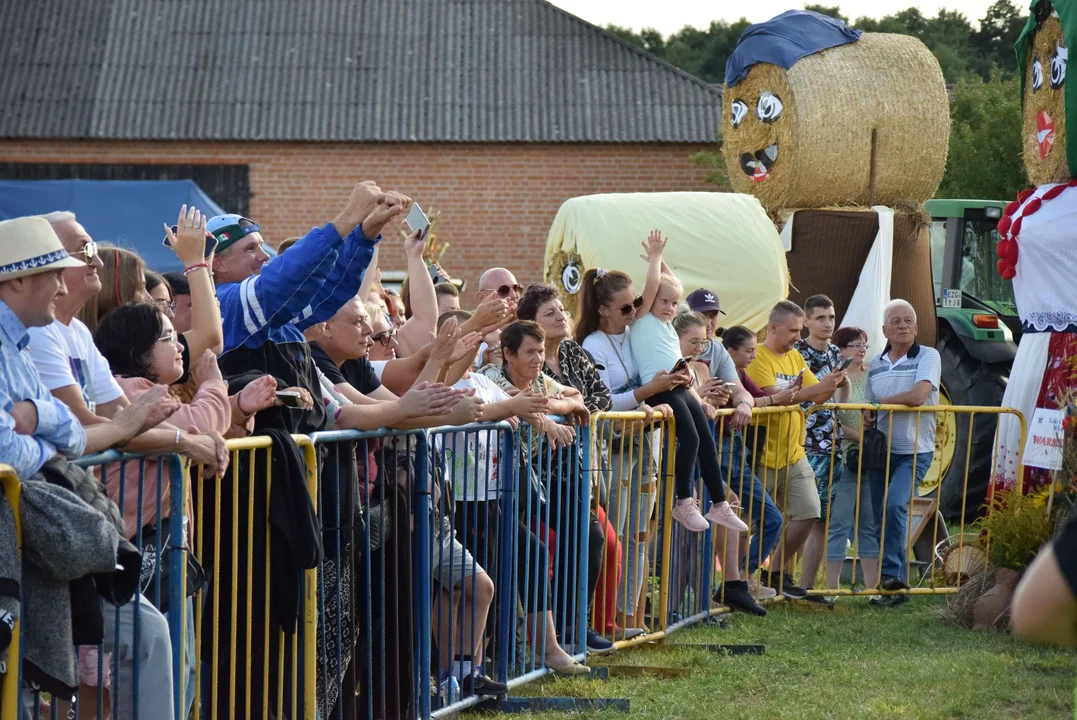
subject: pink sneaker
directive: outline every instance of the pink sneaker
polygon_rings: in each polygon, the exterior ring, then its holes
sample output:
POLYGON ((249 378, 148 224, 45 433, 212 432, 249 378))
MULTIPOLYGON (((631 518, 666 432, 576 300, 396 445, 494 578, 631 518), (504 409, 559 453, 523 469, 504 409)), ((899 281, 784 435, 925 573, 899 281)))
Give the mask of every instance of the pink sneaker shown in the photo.
POLYGON ((694 498, 688 497, 677 501, 673 509, 672 514, 673 518, 688 530, 692 532, 701 532, 707 530, 709 526, 707 522, 699 511, 696 502, 694 498))
POLYGON ((739 519, 727 501, 722 502, 712 505, 704 518, 708 521, 741 532, 746 532, 749 528, 744 522, 739 519))

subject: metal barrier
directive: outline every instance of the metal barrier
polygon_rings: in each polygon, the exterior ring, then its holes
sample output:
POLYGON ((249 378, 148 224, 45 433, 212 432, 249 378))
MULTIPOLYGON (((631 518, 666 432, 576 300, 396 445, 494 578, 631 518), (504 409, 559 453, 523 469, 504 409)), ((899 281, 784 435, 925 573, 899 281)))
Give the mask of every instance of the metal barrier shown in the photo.
MULTIPOLYGON (((186 482, 184 470, 177 455, 149 459, 111 452, 80 458, 75 464, 95 472, 122 515, 125 537, 143 554, 137 592, 131 601, 118 608, 97 597, 72 596, 74 611, 91 613, 75 625, 93 636, 95 622, 87 602, 98 601, 104 626, 103 641, 96 646, 76 646, 79 687, 73 703, 39 689, 23 689, 21 701, 32 717, 135 718, 159 718, 162 701, 177 718, 185 706, 185 673, 175 669, 190 667, 184 656, 184 631, 187 614, 184 583, 186 562, 185 521, 186 482)), ((21 623, 34 623, 34 608, 23 605, 21 623)))
POLYGON ((421 431, 336 431, 313 434, 308 450, 308 464, 321 479, 317 503, 324 553, 317 593, 318 612, 316 705, 320 719, 389 717, 410 718, 420 714, 423 701, 429 704, 429 685, 422 686, 419 668, 428 666, 430 580, 422 539, 430 533, 425 507, 429 507, 428 450, 426 435, 421 431))
POLYGON ((469 691, 468 680, 456 691, 457 676, 469 677, 471 668, 481 663, 492 678, 513 687, 551 672, 545 659, 557 653, 554 642, 576 661, 586 658, 587 601, 597 577, 589 571, 589 488, 586 471, 590 453, 590 428, 579 428, 572 445, 555 449, 529 425, 521 424, 515 432, 507 422, 432 430, 430 446, 434 483, 427 497, 435 511, 417 513, 434 520, 424 556, 431 560, 424 577, 432 571, 438 592, 433 601, 434 631, 431 635, 437 646, 437 662, 422 665, 419 671, 428 677, 432 666, 438 670, 436 717, 468 707, 483 699, 469 691))
MULTIPOLYGON (((0 720, 18 720, 20 716, 20 698, 21 676, 20 649, 21 619, 15 618, 10 637, 5 661, 0 668, 0 720)), ((6 512, 10 512, 16 547, 21 562, 22 536, 20 504, 20 484, 17 476, 11 467, 0 464, 0 485, 7 507, 6 512)), ((5 651, 1 648, 0 655, 5 651)))
POLYGON ((668 518, 673 504, 673 453, 668 450, 675 433, 674 420, 657 414, 650 416, 642 412, 602 413, 592 415, 593 457, 597 460, 592 469, 592 511, 606 517, 614 533, 604 532, 603 562, 592 615, 594 627, 621 649, 662 636, 669 622, 669 573, 660 573, 661 568, 669 567, 672 542, 670 522, 660 523, 660 518, 668 518), (619 559, 620 573, 615 562, 609 562, 611 557, 619 559))
MULTIPOLYGON (((886 438, 885 468, 878 470, 864 469, 864 457, 855 444, 838 443, 839 423, 834 424, 827 476, 816 478, 822 511, 819 534, 824 540, 826 561, 823 588, 809 590, 811 596, 953 594, 986 559, 988 549, 977 533, 969 533, 966 523, 966 507, 963 500, 956 537, 951 537, 947 525, 938 511, 938 499, 942 483, 927 497, 918 496, 917 485, 932 463, 932 452, 894 454, 892 444, 895 413, 914 413, 916 417, 913 446, 919 446, 921 428, 930 429, 930 421, 922 415, 967 414, 972 428, 978 415, 1014 415, 1020 426, 1020 448, 1024 447, 1027 429, 1024 415, 1012 408, 960 406, 926 406, 914 408, 899 405, 825 404, 812 407, 808 414, 827 409, 839 413, 886 412, 886 420, 879 426, 886 438), (879 588, 880 576, 898 578, 906 587, 879 588)), ((965 447, 955 449, 966 454, 960 495, 967 497, 973 434, 969 433, 965 447)), ((804 580, 811 589, 817 585, 815 568, 820 562, 817 548, 815 558, 806 553, 804 580)), ((994 448, 998 453, 999 435, 996 426, 994 448)), ((1023 476, 1019 453, 1017 477, 1023 476)))
POLYGON ((274 460, 274 444, 268 436, 227 441, 232 460, 224 477, 204 479, 199 473, 194 483, 194 551, 206 571, 208 584, 195 602, 195 643, 199 665, 194 703, 206 718, 261 718, 273 713, 279 718, 315 718, 317 569, 303 569, 301 581, 291 571, 304 566, 300 553, 310 555, 312 537, 289 538, 284 534, 292 521, 301 527, 306 518, 302 489, 312 498, 318 497, 318 477, 310 437, 292 436, 306 464, 299 478, 287 472, 288 463, 274 460), (274 545, 274 532, 283 538, 274 545))

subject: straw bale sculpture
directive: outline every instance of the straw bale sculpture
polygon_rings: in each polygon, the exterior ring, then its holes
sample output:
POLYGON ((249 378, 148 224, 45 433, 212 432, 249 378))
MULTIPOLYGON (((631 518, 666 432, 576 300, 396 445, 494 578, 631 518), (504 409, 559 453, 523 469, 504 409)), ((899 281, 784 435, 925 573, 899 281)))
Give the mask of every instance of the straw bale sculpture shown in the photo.
MULTIPOLYGON (((1077 41, 1077 0, 1038 0, 1030 6, 1030 17, 1016 44, 1017 59, 1022 68, 1023 160, 1033 186, 1008 205, 999 223, 998 272, 1012 282, 1023 333, 1002 404, 1019 409, 1031 425, 1037 408, 1056 410, 1072 404, 1077 385, 1077 185, 1072 168, 1077 167, 1077 144, 1067 142, 1066 126, 1077 116, 1077 90, 1067 78, 1068 46, 1077 41)), ((1017 478, 1017 457, 1021 446, 1019 423, 1008 419, 1001 424, 1000 450, 995 455, 995 489, 1012 487, 1017 478)), ((1023 478, 1026 491, 1049 480, 1046 470, 1029 470, 1023 478)))
POLYGON ((767 210, 836 206, 908 203, 919 204, 932 197, 942 177, 947 157, 950 120, 945 83, 937 60, 917 38, 901 35, 864 33, 848 28, 843 22, 809 11, 792 10, 746 30, 727 66, 723 98, 722 141, 727 167, 734 191, 756 195, 767 210))

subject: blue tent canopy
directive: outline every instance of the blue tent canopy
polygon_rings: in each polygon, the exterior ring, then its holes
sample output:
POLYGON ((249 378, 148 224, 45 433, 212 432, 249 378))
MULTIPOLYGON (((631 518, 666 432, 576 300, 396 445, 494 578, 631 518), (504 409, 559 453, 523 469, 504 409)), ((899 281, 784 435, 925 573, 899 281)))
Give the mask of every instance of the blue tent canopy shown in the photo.
POLYGON ((767 63, 779 66, 787 70, 802 58, 829 48, 857 41, 863 32, 848 27, 843 21, 813 11, 801 10, 789 10, 767 21, 751 25, 742 34, 734 51, 727 60, 725 71, 725 85, 731 88, 743 80, 752 66, 759 63, 767 63))
POLYGON ((162 272, 184 269, 172 250, 162 245, 165 224, 174 225, 181 205, 194 206, 210 217, 226 213, 191 180, 144 181, 110 180, 74 180, 0 181, 0 220, 61 210, 72 211, 93 239, 136 251, 152 269, 162 272))

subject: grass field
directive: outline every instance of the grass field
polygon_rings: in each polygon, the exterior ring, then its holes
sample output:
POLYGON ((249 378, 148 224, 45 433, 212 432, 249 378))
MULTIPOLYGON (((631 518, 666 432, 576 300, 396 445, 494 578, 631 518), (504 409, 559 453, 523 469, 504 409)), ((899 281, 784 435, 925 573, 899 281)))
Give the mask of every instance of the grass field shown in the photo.
MULTIPOLYGON (((860 598, 844 600, 842 614, 794 608, 787 604, 772 605, 766 619, 732 616, 725 629, 714 626, 696 627, 674 634, 663 646, 622 651, 592 663, 690 668, 690 677, 613 677, 607 682, 570 679, 542 680, 517 689, 513 695, 630 699, 630 717, 645 719, 671 718, 721 720, 734 718, 781 719, 907 718, 956 719, 1072 718, 1077 655, 1069 651, 1031 647, 1001 633, 974 633, 945 626, 938 617, 942 598, 918 598, 896 610, 877 610, 860 598), (765 643, 764 656, 721 656, 709 651, 675 644, 740 644, 765 643)), ((591 711, 571 715, 583 718, 623 717, 621 711, 591 711)), ((569 713, 559 711, 494 717, 563 718, 569 713)))

